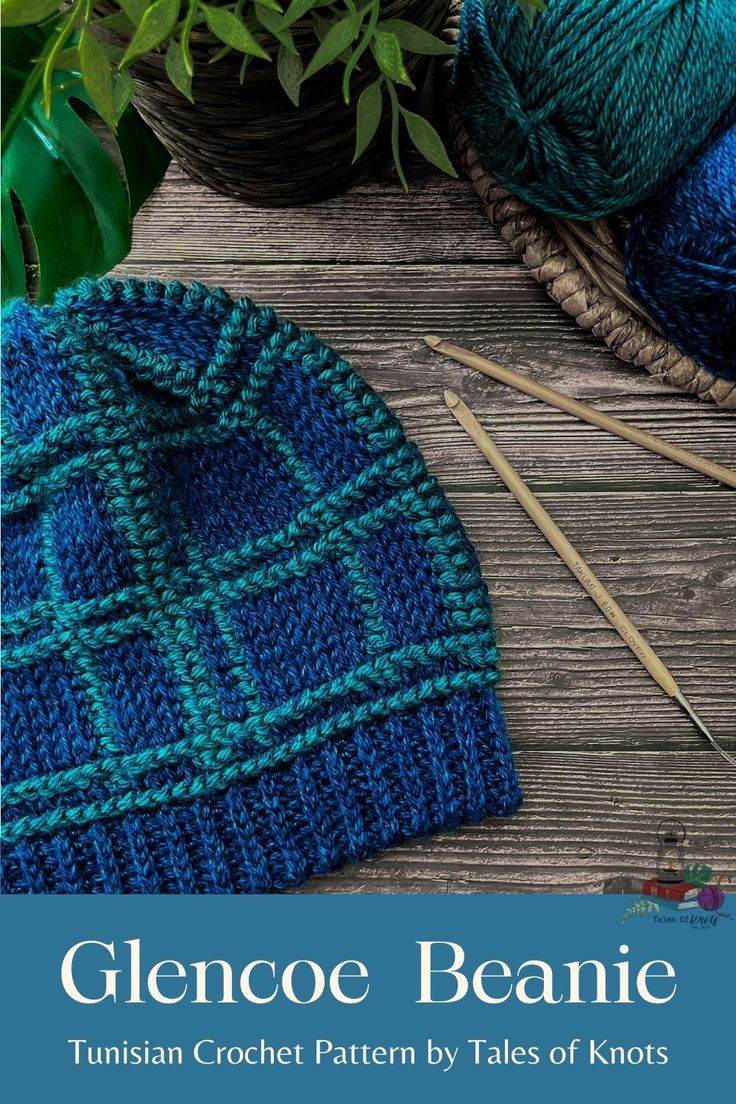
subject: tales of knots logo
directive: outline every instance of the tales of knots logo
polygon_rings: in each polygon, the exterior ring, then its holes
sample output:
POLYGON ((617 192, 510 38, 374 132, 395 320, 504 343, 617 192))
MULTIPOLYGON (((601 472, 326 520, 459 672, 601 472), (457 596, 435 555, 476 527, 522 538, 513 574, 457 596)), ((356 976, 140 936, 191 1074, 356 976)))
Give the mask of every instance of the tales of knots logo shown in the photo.
POLYGON ((685 862, 687 832, 683 824, 675 820, 666 820, 659 824, 656 834, 656 871, 648 878, 619 877, 609 880, 604 888, 607 892, 636 894, 625 909, 621 919, 622 924, 634 918, 648 917, 659 923, 685 923, 692 927, 713 927, 722 919, 731 919, 730 913, 724 911, 725 895, 710 866, 703 862, 685 862))

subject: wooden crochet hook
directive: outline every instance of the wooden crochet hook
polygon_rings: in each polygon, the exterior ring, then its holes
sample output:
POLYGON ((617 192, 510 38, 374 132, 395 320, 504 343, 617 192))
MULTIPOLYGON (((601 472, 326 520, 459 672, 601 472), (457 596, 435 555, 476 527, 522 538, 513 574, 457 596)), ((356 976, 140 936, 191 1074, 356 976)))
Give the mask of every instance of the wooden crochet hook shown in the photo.
POLYGON ((597 426, 704 475, 710 477, 736 489, 736 471, 732 470, 670 443, 654 435, 638 429, 551 388, 530 379, 478 354, 434 335, 427 335, 423 338, 430 348, 497 380, 591 424, 597 426))
POLYGON ((715 749, 732 765, 736 767, 736 760, 719 744, 683 694, 671 673, 626 615, 615 600, 506 458, 463 401, 454 391, 445 390, 444 399, 451 412, 539 529, 634 654, 657 683, 683 710, 715 749))

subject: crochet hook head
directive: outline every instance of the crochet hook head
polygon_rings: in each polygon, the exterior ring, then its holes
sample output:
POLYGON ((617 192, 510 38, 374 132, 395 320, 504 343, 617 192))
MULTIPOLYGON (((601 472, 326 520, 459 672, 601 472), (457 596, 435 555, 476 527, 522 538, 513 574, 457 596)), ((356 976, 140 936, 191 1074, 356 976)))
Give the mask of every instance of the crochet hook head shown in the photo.
POLYGON ((736 759, 723 749, 710 732, 681 692, 673 675, 624 612, 603 584, 523 480, 457 393, 448 389, 444 391, 444 400, 454 417, 468 434, 526 512, 634 654, 658 684, 684 711, 713 747, 731 764, 736 766, 736 759))
POLYGON ((681 692, 677 692, 673 698, 690 719, 695 726, 708 741, 714 749, 718 751, 721 756, 732 765, 736 767, 736 759, 720 745, 686 698, 681 692))

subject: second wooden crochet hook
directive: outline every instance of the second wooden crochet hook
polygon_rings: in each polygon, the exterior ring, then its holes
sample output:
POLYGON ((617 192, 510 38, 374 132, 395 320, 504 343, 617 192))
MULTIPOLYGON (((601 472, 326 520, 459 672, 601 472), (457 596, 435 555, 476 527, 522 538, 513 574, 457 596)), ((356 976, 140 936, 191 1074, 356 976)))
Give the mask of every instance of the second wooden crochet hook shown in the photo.
POLYGON ((497 380, 587 422, 702 474, 717 480, 736 489, 736 472, 606 414, 549 387, 539 383, 496 362, 435 335, 426 335, 424 340, 431 349, 444 354, 497 380))
POLYGON ((446 390, 443 395, 447 406, 544 536, 556 551, 630 649, 661 688, 676 702, 715 749, 735 767, 736 761, 716 740, 685 697, 671 673, 633 624, 510 463, 459 396, 451 390, 446 390))

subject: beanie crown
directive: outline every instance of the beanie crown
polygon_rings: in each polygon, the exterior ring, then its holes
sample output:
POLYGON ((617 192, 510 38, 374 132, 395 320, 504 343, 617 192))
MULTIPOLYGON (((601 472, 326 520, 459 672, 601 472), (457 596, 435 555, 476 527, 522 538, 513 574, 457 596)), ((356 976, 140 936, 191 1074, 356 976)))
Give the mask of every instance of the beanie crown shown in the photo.
POLYGON ((42 310, 16 301, 5 319, 5 610, 4 883, 9 891, 260 891, 287 886, 403 839, 516 808, 521 796, 494 687, 499 675, 489 603, 475 556, 449 503, 384 404, 336 353, 271 310, 198 285, 83 280, 42 310))

